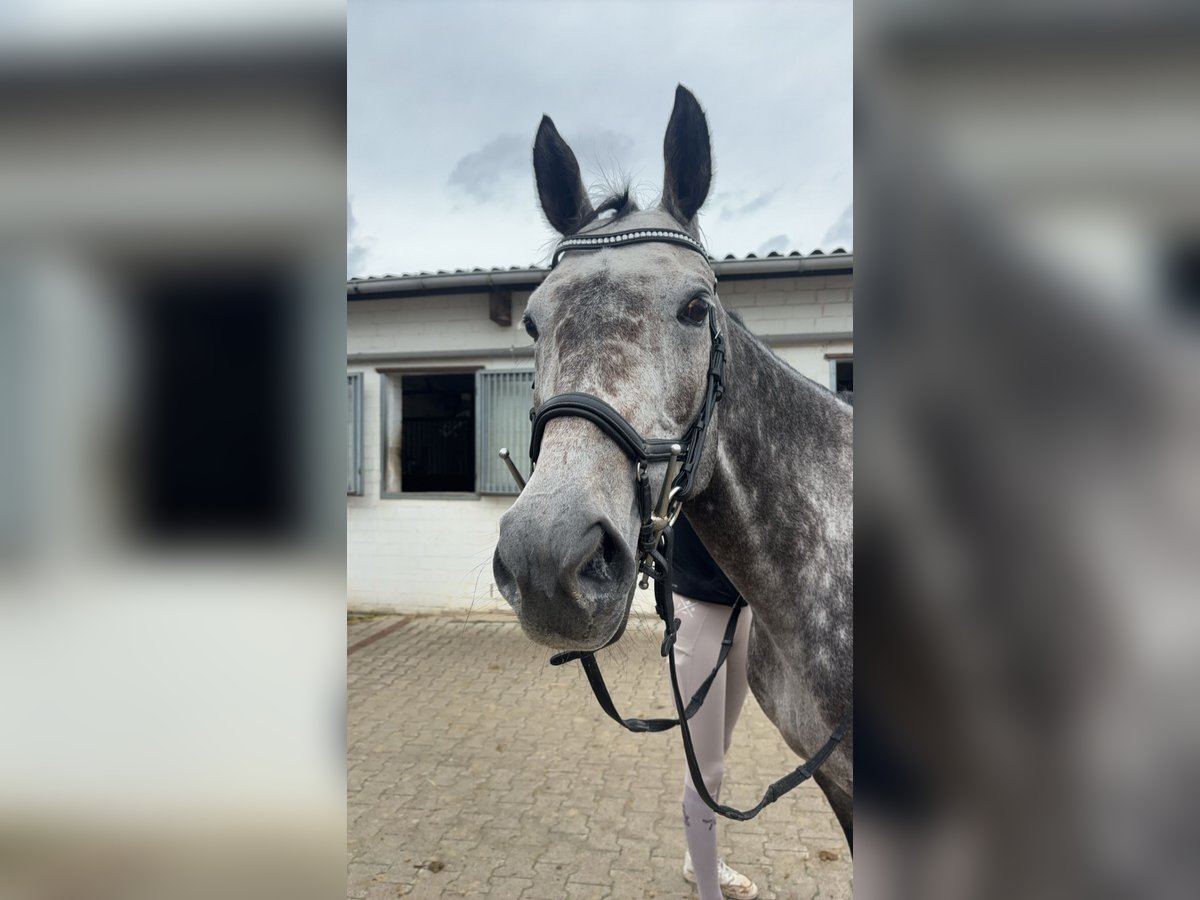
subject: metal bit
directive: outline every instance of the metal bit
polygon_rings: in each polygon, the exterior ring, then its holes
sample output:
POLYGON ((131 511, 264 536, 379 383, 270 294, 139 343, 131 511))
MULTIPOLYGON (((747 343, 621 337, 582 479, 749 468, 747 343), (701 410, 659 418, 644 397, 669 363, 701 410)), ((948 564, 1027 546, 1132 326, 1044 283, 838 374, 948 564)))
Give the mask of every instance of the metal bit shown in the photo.
POLYGON ((523 491, 526 485, 526 481, 522 476, 516 465, 511 458, 507 448, 501 448, 498 452, 499 457, 502 459, 518 486, 519 490, 523 491))
POLYGON ((655 516, 665 520, 668 513, 672 484, 675 479, 682 464, 682 458, 683 450, 681 444, 672 444, 670 448, 672 456, 669 462, 656 507, 655 516))

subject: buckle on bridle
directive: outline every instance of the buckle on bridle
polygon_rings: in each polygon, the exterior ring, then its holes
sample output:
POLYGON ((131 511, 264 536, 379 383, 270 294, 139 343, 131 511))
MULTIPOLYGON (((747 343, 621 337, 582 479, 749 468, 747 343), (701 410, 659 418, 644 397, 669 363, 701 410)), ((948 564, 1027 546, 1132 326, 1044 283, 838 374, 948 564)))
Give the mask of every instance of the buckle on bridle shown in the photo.
POLYGON ((681 504, 676 500, 682 488, 673 486, 683 462, 683 448, 681 444, 675 443, 670 446, 671 455, 655 509, 650 519, 653 526, 656 542, 668 525, 672 524, 681 504))
MULTIPOLYGON (((655 508, 647 517, 643 508, 643 521, 639 535, 639 553, 641 557, 640 569, 642 573, 639 585, 642 590, 649 588, 649 579, 662 577, 661 573, 656 573, 646 562, 652 552, 660 547, 663 533, 667 527, 674 524, 683 504, 678 499, 683 487, 673 486, 683 462, 684 452, 681 444, 675 443, 670 446, 671 454, 655 508)), ((646 465, 644 461, 637 461, 636 476, 639 485, 645 485, 646 465)))

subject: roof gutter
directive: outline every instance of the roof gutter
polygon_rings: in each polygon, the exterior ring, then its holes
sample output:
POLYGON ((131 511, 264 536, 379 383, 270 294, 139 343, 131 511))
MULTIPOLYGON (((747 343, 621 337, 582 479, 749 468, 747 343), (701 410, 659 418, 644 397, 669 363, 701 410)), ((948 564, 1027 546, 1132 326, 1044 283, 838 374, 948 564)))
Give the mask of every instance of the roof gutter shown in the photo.
POLYGON ((521 286, 537 286, 544 278, 548 270, 537 268, 495 272, 457 273, 379 278, 368 281, 347 282, 347 297, 351 299, 377 294, 389 295, 435 291, 485 289, 521 286))
POLYGON ((768 275, 817 274, 833 270, 840 271, 853 271, 853 254, 842 253, 838 254, 798 257, 786 256, 714 261, 712 265, 718 278, 754 277, 768 275))
MULTIPOLYGON (((549 270, 544 268, 528 268, 504 271, 436 274, 389 277, 347 282, 347 300, 367 299, 374 295, 396 296, 401 294, 444 293, 454 291, 470 291, 524 287, 531 289, 543 281, 549 270)), ((748 259, 716 260, 711 263, 718 278, 779 277, 789 275, 819 274, 830 271, 852 271, 854 254, 833 254, 827 255, 771 257, 748 259)))

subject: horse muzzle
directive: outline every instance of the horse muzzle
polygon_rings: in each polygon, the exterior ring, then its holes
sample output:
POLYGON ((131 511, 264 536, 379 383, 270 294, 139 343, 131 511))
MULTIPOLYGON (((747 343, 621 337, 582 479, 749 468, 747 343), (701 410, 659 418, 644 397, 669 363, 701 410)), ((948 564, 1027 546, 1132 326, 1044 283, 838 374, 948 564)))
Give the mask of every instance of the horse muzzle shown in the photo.
POLYGON ((500 537, 492 564, 497 588, 513 608, 526 634, 533 640, 556 649, 595 650, 614 639, 624 629, 635 586, 636 572, 633 546, 608 520, 577 516, 575 522, 562 522, 532 496, 511 508, 501 520, 500 537))

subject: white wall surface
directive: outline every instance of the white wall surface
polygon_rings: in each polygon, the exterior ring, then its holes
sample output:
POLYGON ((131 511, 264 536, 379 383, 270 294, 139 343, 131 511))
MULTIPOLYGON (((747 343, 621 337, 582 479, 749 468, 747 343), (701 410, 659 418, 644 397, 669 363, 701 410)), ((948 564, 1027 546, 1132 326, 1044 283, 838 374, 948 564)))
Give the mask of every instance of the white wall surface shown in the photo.
MULTIPOLYGON (((350 302, 347 311, 348 372, 363 372, 363 496, 347 496, 347 595, 350 609, 422 612, 472 608, 478 612, 508 611, 492 580, 491 563, 500 517, 514 499, 509 496, 466 496, 462 498, 380 498, 381 368, 456 365, 502 369, 531 369, 532 356, 494 356, 496 351, 530 346, 520 323, 528 292, 513 294, 512 327, 503 328, 489 321, 487 294, 468 294, 350 302), (413 359, 409 354, 435 352, 436 358, 413 359), (373 354, 369 362, 355 361, 358 354, 373 354), (395 354, 395 360, 379 359, 383 354, 395 354)), ((851 353, 852 341, 821 336, 852 332, 852 275, 729 281, 718 286, 725 307, 739 311, 750 329, 768 341, 778 355, 804 375, 829 387, 830 367, 826 354, 851 353)), ((635 610, 652 612, 652 592, 639 592, 635 610)))

